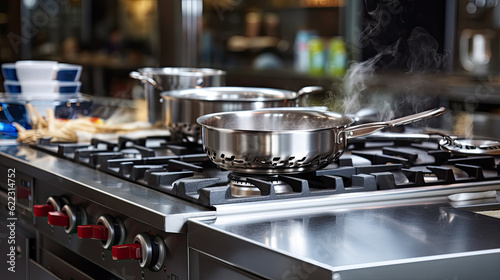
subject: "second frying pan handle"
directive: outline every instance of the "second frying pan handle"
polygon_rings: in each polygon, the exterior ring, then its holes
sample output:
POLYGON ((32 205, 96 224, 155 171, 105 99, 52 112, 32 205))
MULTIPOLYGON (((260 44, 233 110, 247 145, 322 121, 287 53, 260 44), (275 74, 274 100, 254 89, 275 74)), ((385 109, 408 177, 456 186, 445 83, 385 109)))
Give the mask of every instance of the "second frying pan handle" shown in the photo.
POLYGON ((439 116, 447 110, 443 107, 438 108, 403 117, 389 121, 369 123, 351 126, 346 128, 341 131, 341 133, 344 133, 347 139, 352 138, 368 135, 385 128, 399 126, 404 125, 415 122, 432 117, 439 116))

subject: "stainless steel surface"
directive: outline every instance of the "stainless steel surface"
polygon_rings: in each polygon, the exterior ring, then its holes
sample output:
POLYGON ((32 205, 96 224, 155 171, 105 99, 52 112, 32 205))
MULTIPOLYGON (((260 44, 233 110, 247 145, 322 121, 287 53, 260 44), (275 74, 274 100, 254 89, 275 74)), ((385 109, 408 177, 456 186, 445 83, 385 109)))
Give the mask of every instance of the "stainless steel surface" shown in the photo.
MULTIPOLYGON (((40 184, 64 185, 66 191, 76 196, 86 197, 91 202, 102 205, 106 205, 113 210, 167 232, 185 232, 185 223, 190 217, 209 216, 214 216, 214 210, 192 204, 180 199, 138 185, 92 169, 66 160, 57 158, 27 146, 0 146, 0 152, 3 152, 2 164, 21 170, 26 173, 36 177, 40 184)), ((47 193, 46 197, 52 196, 54 193, 47 193)))
POLYGON ((165 119, 165 110, 162 98, 161 98, 159 89, 168 90, 194 88, 210 86, 224 86, 226 72, 221 70, 205 68, 168 67, 162 68, 141 68, 130 73, 130 77, 139 80, 143 82, 145 97, 148 109, 148 121, 152 124, 158 126, 162 126, 165 119))
POLYGON ((257 209, 253 203, 225 204, 216 206, 218 217, 236 215, 243 215, 247 213, 281 213, 284 215, 298 215, 309 211, 314 212, 320 209, 327 209, 333 207, 340 209, 351 209, 359 206, 368 207, 380 206, 389 204, 395 201, 424 201, 438 203, 443 203, 448 201, 448 196, 451 195, 466 192, 479 192, 495 190, 500 190, 500 180, 494 181, 477 182, 473 184, 462 183, 416 188, 407 188, 370 192, 348 193, 309 198, 268 201, 261 201, 257 209))
POLYGON ((435 109, 386 122, 371 123, 348 127, 355 121, 351 118, 341 114, 330 112, 321 112, 313 110, 292 110, 284 108, 280 109, 251 111, 241 111, 209 114, 198 118, 197 122, 202 126, 202 141, 204 149, 211 160, 220 167, 227 170, 245 173, 266 174, 276 174, 297 173, 315 170, 324 167, 340 157, 344 151, 348 138, 360 136, 375 132, 387 127, 406 124, 442 114, 446 110, 443 108, 435 109))
POLYGON ((213 87, 197 88, 174 90, 162 92, 161 95, 166 103, 166 113, 165 124, 171 131, 174 135, 187 136, 191 137, 196 141, 201 138, 200 127, 196 122, 198 117, 212 113, 260 109, 264 108, 287 107, 296 107, 300 105, 300 97, 313 93, 322 92, 323 88, 315 86, 301 88, 298 92, 278 89, 249 87, 213 87))
POLYGON ((451 207, 445 199, 430 198, 417 200, 393 200, 378 204, 358 204, 348 208, 340 206, 319 208, 309 211, 286 211, 269 214, 255 213, 221 216, 211 222, 190 220, 188 225, 190 229, 189 244, 192 249, 252 273, 274 279, 285 279, 293 276, 302 279, 346 279, 400 279, 410 275, 415 279, 494 279, 498 277, 500 269, 493 264, 500 255, 500 220, 451 207), (239 254, 228 248, 239 248, 239 254), (204 242, 208 237, 215 242, 204 242))
POLYGON ((489 199, 488 198, 496 199, 497 195, 497 192, 493 190, 488 191, 480 192, 475 192, 459 193, 448 196, 449 201, 457 202, 475 200, 489 199))

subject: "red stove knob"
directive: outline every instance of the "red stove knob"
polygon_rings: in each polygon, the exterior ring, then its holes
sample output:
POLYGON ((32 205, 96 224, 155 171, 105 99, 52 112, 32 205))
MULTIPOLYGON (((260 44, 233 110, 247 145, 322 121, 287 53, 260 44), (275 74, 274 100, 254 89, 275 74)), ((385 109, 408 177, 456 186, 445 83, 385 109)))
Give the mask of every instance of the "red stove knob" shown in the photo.
POLYGON ((56 211, 60 211, 63 206, 63 201, 61 198, 57 197, 48 197, 45 204, 38 205, 34 205, 33 208, 33 215, 36 217, 47 217, 49 212, 56 211))
POLYGON ((61 211, 52 211, 48 213, 48 224, 53 226, 57 226, 64 227, 64 229, 68 234, 76 231, 78 225, 83 225, 87 224, 87 216, 85 212, 82 208, 74 206, 67 204, 62 207, 61 211))
POLYGON ((69 227, 69 219, 68 215, 67 215, 61 211, 51 211, 53 212, 48 212, 48 223, 53 226, 69 227))
POLYGON ((118 260, 131 259, 140 260, 142 259, 141 250, 141 245, 136 243, 134 243, 130 244, 116 245, 112 247, 112 256, 113 260, 118 260))
POLYGON ((103 240, 107 240, 108 238, 108 230, 105 226, 101 225, 81 225, 77 227, 78 237, 82 239, 90 239, 103 240))
POLYGON ((125 240, 126 234, 125 226, 122 221, 118 218, 114 218, 109 215, 101 215, 97 220, 95 225, 79 225, 77 228, 78 233, 78 237, 82 239, 90 239, 99 240, 101 244, 104 249, 109 249, 114 245, 123 244, 125 240))
POLYGON ((112 254, 113 260, 132 259, 139 260, 140 267, 144 268, 148 268, 153 271, 160 271, 164 266, 165 260, 167 256, 167 248, 163 240, 160 236, 153 236, 148 233, 144 232, 136 235, 134 239, 134 243, 130 244, 118 245, 112 246, 112 254))
POLYGON ((44 205, 34 205, 33 208, 33 215, 36 217, 47 217, 49 212, 51 212, 55 210, 53 205, 46 204, 44 205))

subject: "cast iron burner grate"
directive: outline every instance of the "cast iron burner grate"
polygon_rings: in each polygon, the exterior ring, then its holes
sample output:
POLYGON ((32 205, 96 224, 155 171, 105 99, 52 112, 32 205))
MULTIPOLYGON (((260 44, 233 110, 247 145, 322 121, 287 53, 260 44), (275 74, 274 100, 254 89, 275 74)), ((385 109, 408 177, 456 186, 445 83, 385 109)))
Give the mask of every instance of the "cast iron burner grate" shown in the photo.
POLYGON ((131 138, 122 136, 116 141, 109 141, 95 138, 91 139, 90 143, 51 143, 49 138, 41 139, 38 144, 32 145, 35 148, 62 158, 68 159, 85 165, 97 168, 111 159, 129 159, 133 161, 137 159, 192 154, 204 154, 201 146, 197 144, 185 142, 177 143, 170 143, 170 136, 156 136, 140 138, 131 138))
POLYGON ((35 147, 53 154, 142 185, 204 206, 212 206, 223 204, 310 197, 347 193, 376 191, 392 189, 445 185, 456 183, 469 183, 492 180, 500 180, 499 156, 474 156, 452 153, 442 150, 436 141, 405 141, 401 143, 377 141, 374 146, 366 143, 358 150, 348 151, 335 163, 323 169, 301 174, 259 176, 231 172, 219 169, 211 162, 203 151, 201 145, 190 143, 171 143, 169 138, 157 137, 142 139, 133 139, 122 137, 116 142, 93 139, 90 145, 74 144, 51 144, 43 143, 35 147))
POLYGON ((310 173, 290 175, 278 175, 266 177, 249 175, 245 176, 231 173, 229 177, 238 176, 238 185, 245 181, 244 188, 253 187, 249 196, 242 196, 234 192, 234 186, 230 184, 221 186, 217 178, 206 178, 202 179, 190 178, 181 179, 172 183, 171 190, 181 197, 197 203, 210 206, 222 204, 271 200, 328 195, 332 195, 342 193, 370 191, 404 188, 445 185, 455 183, 464 183, 500 179, 498 165, 494 164, 494 158, 482 158, 479 163, 477 159, 460 159, 450 162, 451 166, 432 166, 404 168, 402 164, 390 164, 348 167, 340 167, 333 169, 318 170, 310 173), (458 178, 455 174, 457 168, 468 174, 465 178, 458 178), (276 184, 279 190, 287 190, 282 192, 276 190, 276 184), (283 184, 287 184, 288 188, 283 188, 283 184))

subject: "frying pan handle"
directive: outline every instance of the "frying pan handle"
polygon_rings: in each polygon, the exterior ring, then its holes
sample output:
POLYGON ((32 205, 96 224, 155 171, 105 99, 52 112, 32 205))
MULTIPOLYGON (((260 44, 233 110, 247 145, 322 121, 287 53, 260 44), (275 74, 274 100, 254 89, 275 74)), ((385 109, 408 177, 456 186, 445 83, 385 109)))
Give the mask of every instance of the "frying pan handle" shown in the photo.
POLYGON ((414 114, 400 118, 384 122, 378 122, 362 124, 349 127, 346 128, 342 131, 345 135, 347 139, 352 138, 368 135, 385 128, 399 126, 409 124, 415 122, 432 117, 438 116, 444 113, 447 110, 443 107, 438 108, 414 114))
POLYGON ((163 88, 152 78, 142 75, 139 72, 133 71, 129 73, 129 77, 139 80, 143 82, 148 83, 152 85, 157 89, 161 91, 163 91, 163 88))
POLYGON ((321 92, 324 91, 324 88, 319 86, 308 86, 300 89, 297 93, 299 97, 304 95, 321 92))

